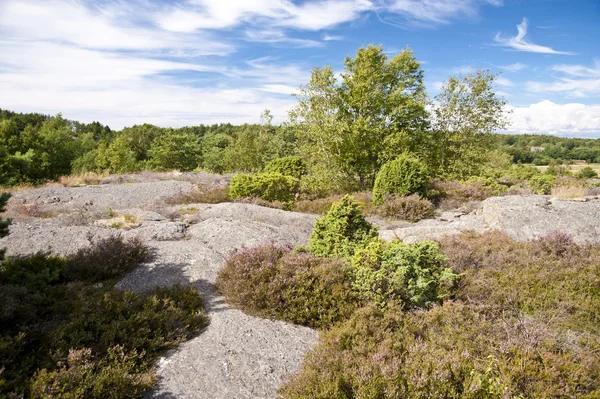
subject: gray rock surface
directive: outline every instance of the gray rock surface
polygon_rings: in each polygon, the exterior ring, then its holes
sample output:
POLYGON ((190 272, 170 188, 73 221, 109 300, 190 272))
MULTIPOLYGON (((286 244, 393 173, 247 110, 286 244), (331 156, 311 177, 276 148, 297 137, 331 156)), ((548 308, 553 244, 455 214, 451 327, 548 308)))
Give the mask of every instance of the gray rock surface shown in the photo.
POLYGON ((37 204, 47 211, 52 210, 58 212, 74 211, 103 212, 109 209, 119 209, 141 207, 158 203, 178 194, 191 191, 194 187, 190 182, 176 181, 157 181, 152 182, 117 184, 110 184, 94 186, 70 187, 57 186, 38 188, 25 191, 16 192, 10 200, 9 204, 37 204))
POLYGON ((462 212, 446 212, 436 219, 424 220, 409 226, 380 230, 380 237, 388 240, 397 238, 409 243, 424 239, 435 239, 445 235, 450 235, 467 230, 472 230, 481 232, 489 230, 502 230, 517 240, 526 240, 549 234, 553 232, 562 232, 571 235, 577 243, 585 243, 600 242, 600 200, 593 198, 585 200, 558 200, 549 196, 535 195, 528 196, 509 196, 489 198, 483 201, 471 212, 467 214, 462 212))

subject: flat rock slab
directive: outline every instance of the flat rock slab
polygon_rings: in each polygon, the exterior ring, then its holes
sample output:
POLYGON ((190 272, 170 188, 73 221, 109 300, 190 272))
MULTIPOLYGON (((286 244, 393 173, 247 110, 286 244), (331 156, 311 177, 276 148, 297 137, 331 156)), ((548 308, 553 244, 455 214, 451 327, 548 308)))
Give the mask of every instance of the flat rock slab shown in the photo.
POLYGON ((159 181, 155 182, 112 184, 94 186, 68 187, 55 186, 38 188, 14 193, 10 200, 10 204, 20 204, 25 205, 38 204, 44 211, 53 212, 79 211, 102 212, 108 209, 138 208, 147 205, 160 203, 167 198, 191 191, 194 187, 191 183, 182 181, 159 181))
POLYGON ((493 197, 482 201, 476 209, 467 214, 459 212, 446 212, 436 219, 424 220, 409 226, 398 228, 380 230, 380 237, 387 240, 398 239, 410 243, 425 239, 436 239, 446 235, 451 235, 467 230, 472 230, 481 232, 491 230, 501 230, 518 240, 528 240, 555 232, 567 233, 573 237, 574 241, 581 244, 600 242, 600 199, 590 199, 585 201, 577 200, 560 200, 540 195, 530 196, 515 196, 493 197))

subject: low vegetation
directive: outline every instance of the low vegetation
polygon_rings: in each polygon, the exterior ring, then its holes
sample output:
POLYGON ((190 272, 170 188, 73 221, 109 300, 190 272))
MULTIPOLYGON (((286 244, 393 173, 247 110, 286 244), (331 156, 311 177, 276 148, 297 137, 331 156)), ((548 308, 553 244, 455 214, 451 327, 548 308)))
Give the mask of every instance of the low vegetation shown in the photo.
POLYGON ((67 258, 39 254, 27 257, 7 259, 0 265, 0 356, 2 363, 0 370, 0 396, 44 398, 56 397, 73 398, 140 398, 155 382, 154 363, 163 352, 190 338, 207 325, 208 320, 203 310, 202 298, 195 289, 182 287, 158 288, 150 292, 138 293, 114 289, 115 280, 148 257, 148 249, 138 241, 127 241, 117 236, 102 240, 93 240, 90 246, 67 258))
POLYGON ((356 295, 352 292, 350 281, 346 278, 342 260, 321 258, 306 252, 294 252, 289 249, 277 247, 260 247, 241 251, 230 258, 219 274, 217 280, 217 286, 229 303, 251 314, 283 320, 316 328, 325 328, 350 316, 356 308, 358 303, 356 295))
POLYGON ((369 234, 370 230, 351 198, 345 197, 320 220, 338 228, 326 229, 317 223, 320 257, 300 248, 295 251, 274 247, 248 249, 233 256, 219 275, 218 286, 228 302, 250 313, 321 328, 320 342, 307 356, 299 372, 291 376, 279 392, 283 398, 412 398, 435 397, 475 398, 577 397, 594 398, 600 394, 600 330, 597 310, 600 306, 598 279, 600 272, 600 245, 578 246, 565 234, 554 234, 527 242, 517 242, 501 232, 478 233, 468 232, 436 242, 427 241, 409 245, 396 241, 386 243, 369 234), (349 225, 347 240, 338 239, 349 225))

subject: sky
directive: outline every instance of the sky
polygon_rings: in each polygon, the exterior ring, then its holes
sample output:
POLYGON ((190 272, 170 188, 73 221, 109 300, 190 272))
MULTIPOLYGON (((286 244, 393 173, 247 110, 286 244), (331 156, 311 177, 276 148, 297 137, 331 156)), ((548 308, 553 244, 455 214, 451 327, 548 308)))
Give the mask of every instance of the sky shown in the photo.
POLYGON ((176 0, 0 0, 0 108, 21 112, 62 113, 64 117, 85 122, 99 121, 115 129, 146 123, 172 127, 227 122, 234 124, 259 122, 262 110, 271 109, 276 124, 287 120, 287 111, 298 102, 291 94, 308 81, 312 67, 329 65, 341 73, 345 56, 353 56, 359 47, 371 44, 382 45, 389 57, 408 47, 422 64, 427 92, 432 100, 450 76, 483 68, 500 74, 496 80, 496 92, 507 100, 511 133, 552 134, 571 137, 600 137, 600 0, 176 0))

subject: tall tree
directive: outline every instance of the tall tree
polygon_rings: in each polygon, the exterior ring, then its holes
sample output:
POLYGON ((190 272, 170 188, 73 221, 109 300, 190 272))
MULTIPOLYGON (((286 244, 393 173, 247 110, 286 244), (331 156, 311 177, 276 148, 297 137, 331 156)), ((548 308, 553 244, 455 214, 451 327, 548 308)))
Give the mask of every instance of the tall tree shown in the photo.
POLYGON ((507 101, 495 94, 493 86, 496 75, 486 70, 478 70, 463 76, 451 77, 443 86, 441 93, 435 99, 433 116, 433 135, 431 156, 429 160, 430 166, 441 175, 454 178, 464 178, 478 174, 483 165, 490 150, 494 147, 493 143, 495 138, 492 133, 499 129, 505 128, 508 124, 504 107, 507 101))
POLYGON ((298 105, 290 112, 290 123, 297 128, 300 153, 315 167, 339 173, 351 179, 357 179, 361 188, 367 188, 373 183, 376 173, 384 162, 405 150, 414 151, 417 147, 427 123, 426 98, 423 82, 423 72, 412 51, 406 49, 390 59, 384 52, 382 46, 372 45, 358 49, 355 58, 347 57, 344 61, 344 71, 339 82, 330 66, 313 69, 310 81, 300 91, 298 105))

